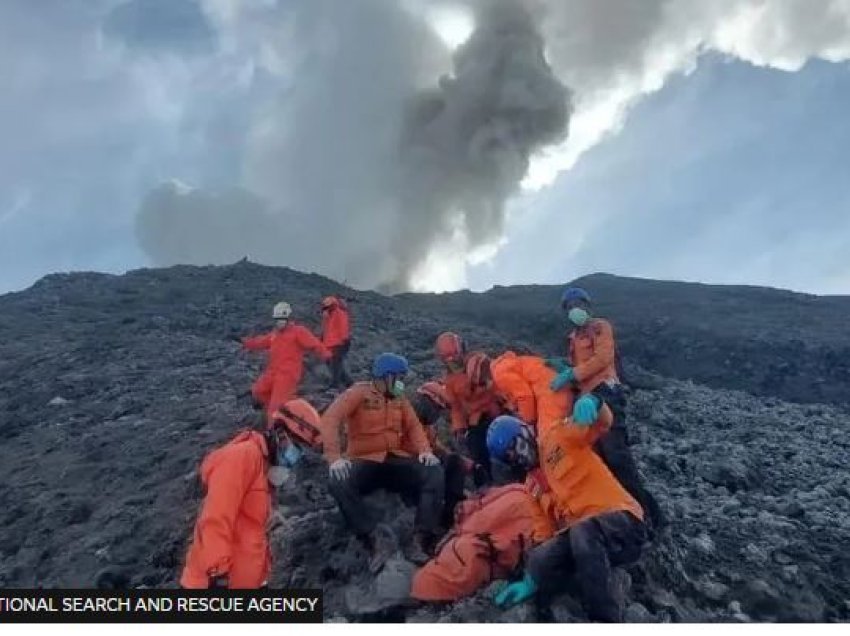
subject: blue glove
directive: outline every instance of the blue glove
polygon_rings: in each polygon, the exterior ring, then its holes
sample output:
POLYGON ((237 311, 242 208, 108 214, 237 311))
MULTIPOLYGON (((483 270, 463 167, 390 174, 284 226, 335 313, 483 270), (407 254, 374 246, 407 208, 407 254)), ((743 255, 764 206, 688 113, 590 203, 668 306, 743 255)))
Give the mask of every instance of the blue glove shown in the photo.
POLYGON ((565 387, 576 378, 573 368, 567 365, 563 370, 561 370, 558 374, 550 383, 550 389, 554 391, 559 391, 565 387))
POLYGON ((545 359, 546 366, 554 370, 559 373, 569 366, 566 358, 558 357, 555 358, 549 358, 545 359))
POLYGON ((525 573, 522 580, 508 584, 501 589, 496 595, 494 599, 495 605, 501 608, 506 608, 511 607, 524 601, 533 596, 537 589, 537 585, 529 574, 525 573))
POLYGON ((599 414, 600 402, 598 397, 588 394, 580 397, 575 403, 573 411, 573 420, 576 425, 581 426, 589 426, 597 421, 599 414))

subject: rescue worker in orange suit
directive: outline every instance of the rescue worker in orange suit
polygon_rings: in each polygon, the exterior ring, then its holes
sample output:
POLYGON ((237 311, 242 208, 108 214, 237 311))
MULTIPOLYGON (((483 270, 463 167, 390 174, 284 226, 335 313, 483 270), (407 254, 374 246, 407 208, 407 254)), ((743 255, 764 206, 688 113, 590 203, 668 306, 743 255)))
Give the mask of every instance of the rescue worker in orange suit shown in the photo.
POLYGON ((490 422, 504 411, 503 405, 495 393, 482 387, 474 387, 470 384, 465 368, 468 357, 465 344, 460 336, 452 332, 444 332, 438 336, 435 345, 436 356, 445 366, 444 380, 449 398, 451 427, 453 435, 458 445, 465 445, 471 457, 482 469, 475 479, 476 486, 481 486, 493 480, 489 455, 486 448, 486 430, 490 422))
POLYGON ((532 429, 513 416, 498 417, 490 426, 487 439, 489 451, 501 460, 524 467, 528 472, 527 484, 551 519, 557 531, 555 536, 532 548, 526 556, 526 567, 522 578, 507 585, 497 593, 494 600, 500 607, 508 607, 535 596, 542 620, 552 620, 550 606, 554 596, 563 590, 567 577, 574 576, 579 587, 583 606, 590 620, 604 622, 619 622, 622 618, 622 608, 613 589, 612 568, 629 565, 639 560, 647 538, 643 511, 638 503, 619 483, 592 448, 595 441, 606 432, 613 422, 613 415, 609 407, 594 396, 588 396, 594 407, 542 433, 536 443, 532 429))
POLYGON ((362 497, 378 489, 385 489, 399 493, 408 501, 415 500, 417 505, 414 526, 413 553, 410 560, 425 562, 436 541, 444 499, 444 477, 443 470, 429 443, 425 432, 404 392, 403 379, 409 370, 407 359, 396 354, 384 353, 374 360, 370 381, 356 383, 337 398, 322 416, 322 437, 330 474, 329 489, 347 523, 370 554, 369 570, 376 573, 390 555, 382 551, 380 537, 375 536, 376 518, 362 497), (347 446, 344 455, 340 447, 340 430, 344 422, 347 429, 347 446))
POLYGON ((180 582, 182 587, 196 589, 214 588, 247 589, 265 586, 270 572, 271 558, 266 531, 272 505, 272 489, 282 486, 290 470, 300 461, 305 448, 314 445, 319 432, 320 416, 307 401, 297 399, 287 402, 274 416, 272 425, 262 432, 248 429, 239 432, 230 442, 208 454, 201 464, 200 475, 206 494, 197 519, 180 582))
POLYGON ((306 328, 291 320, 292 309, 288 303, 280 302, 273 307, 274 331, 265 334, 243 339, 242 344, 249 351, 269 350, 269 357, 267 365, 263 373, 254 383, 251 390, 254 400, 265 408, 269 420, 278 407, 294 397, 303 374, 303 358, 306 352, 313 351, 327 362, 331 357, 331 352, 306 328))
POLYGON ((437 423, 449 410, 448 396, 444 383, 430 380, 419 387, 411 400, 411 404, 418 419, 423 426, 431 446, 443 466, 445 482, 445 496, 443 513, 440 524, 445 528, 450 528, 454 520, 454 511, 456 506, 465 496, 465 479, 468 474, 474 475, 477 470, 482 470, 472 460, 452 451, 438 438, 437 423))
POLYGON ((500 394, 513 406, 515 415, 530 425, 537 435, 541 435, 552 425, 561 425, 563 421, 572 411, 572 393, 565 391, 553 391, 550 386, 556 375, 543 358, 529 355, 518 355, 510 350, 493 360, 483 353, 471 354, 467 361, 467 375, 472 386, 481 387, 500 394))
POLYGON ((321 332, 323 345, 333 353, 329 363, 331 375, 330 388, 348 388, 353 382, 345 366, 345 359, 350 349, 351 341, 350 316, 346 304, 340 299, 334 296, 328 296, 322 300, 321 306, 322 316, 322 325, 321 332))
POLYGON ((613 413, 613 424, 609 433, 599 439, 595 449, 612 472, 631 495, 637 499, 646 511, 652 532, 661 530, 666 524, 661 508, 652 494, 648 491, 638 470, 629 446, 626 422, 626 396, 617 371, 617 355, 613 327, 608 321, 591 315, 591 298, 585 290, 575 287, 567 287, 562 295, 562 308, 566 313, 572 328, 567 340, 568 358, 549 361, 559 374, 551 383, 553 390, 577 389, 581 396, 576 402, 574 409, 582 408, 584 396, 592 395, 606 403, 613 413))

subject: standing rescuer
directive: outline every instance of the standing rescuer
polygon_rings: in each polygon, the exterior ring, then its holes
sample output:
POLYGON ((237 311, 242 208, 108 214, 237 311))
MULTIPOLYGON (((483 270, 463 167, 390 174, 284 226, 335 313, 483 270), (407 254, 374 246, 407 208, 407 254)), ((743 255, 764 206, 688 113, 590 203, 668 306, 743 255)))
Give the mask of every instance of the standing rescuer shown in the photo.
POLYGON ((593 422, 581 423, 569 418, 563 425, 548 428, 535 444, 533 432, 520 419, 510 416, 499 417, 490 425, 487 438, 488 448, 494 457, 514 465, 519 465, 528 471, 527 486, 536 497, 558 531, 556 535, 528 551, 523 578, 506 586, 494 598, 497 605, 507 607, 537 595, 538 605, 547 610, 555 594, 563 591, 566 577, 574 576, 579 587, 584 608, 591 620, 609 622, 621 621, 622 605, 613 588, 612 568, 631 564, 639 559, 647 537, 641 507, 613 476, 592 448, 592 444, 611 426, 613 415, 607 406, 600 403, 599 415, 593 422))
POLYGON ((254 383, 251 390, 254 400, 265 408, 269 421, 277 408, 295 396, 303 374, 303 359, 306 352, 313 351, 326 361, 331 359, 331 353, 308 329, 291 320, 292 308, 287 302, 280 302, 273 307, 274 330, 266 334, 243 339, 242 344, 249 351, 269 350, 269 354, 267 366, 263 373, 254 383))
POLYGON ((629 447, 626 423, 626 396, 617 372, 616 347, 613 328, 609 321, 591 315, 591 298, 585 290, 577 287, 567 287, 562 294, 561 304, 571 326, 567 339, 567 358, 548 361, 559 373, 550 386, 556 391, 576 387, 580 394, 573 407, 573 416, 587 420, 595 416, 594 397, 603 402, 612 410, 613 424, 609 432, 598 440, 595 449, 628 492, 638 500, 646 512, 653 530, 660 530, 666 523, 658 502, 647 489, 640 475, 629 447))
POLYGON ((272 425, 262 432, 247 429, 240 432, 228 443, 207 455, 201 464, 200 475, 206 494, 198 517, 180 581, 183 588, 258 588, 266 584, 270 572, 271 558, 266 531, 272 504, 271 498, 272 488, 283 485, 290 469, 300 461, 305 448, 316 444, 319 433, 320 416, 306 400, 298 399, 287 402, 273 415, 272 425))
POLYGON ((412 559, 421 563, 426 561, 436 541, 444 500, 444 475, 438 459, 434 454, 421 424, 404 394, 403 378, 410 371, 405 357, 386 352, 374 360, 370 381, 356 383, 337 398, 322 416, 322 430, 325 457, 329 464, 330 479, 329 488, 348 524, 370 553, 370 571, 377 572, 390 555, 382 551, 380 538, 374 535, 377 518, 362 496, 379 489, 391 490, 417 502, 414 530, 414 552, 412 559), (344 422, 347 426, 347 447, 343 455, 340 446, 340 430, 344 422))
POLYGON ((435 345, 436 356, 443 364, 445 368, 444 381, 449 399, 452 432, 459 445, 465 445, 471 457, 482 469, 476 474, 475 483, 480 486, 493 480, 489 456, 486 446, 486 428, 492 420, 503 412, 503 406, 496 393, 483 386, 474 386, 470 383, 466 370, 467 359, 473 354, 467 354, 465 343, 457 333, 445 332, 438 336, 435 345))
POLYGON ((345 366, 345 359, 350 349, 351 341, 350 315, 346 304, 340 299, 334 296, 328 296, 322 300, 321 306, 322 316, 322 343, 332 354, 329 364, 332 388, 340 387, 345 388, 349 387, 353 382, 345 366))

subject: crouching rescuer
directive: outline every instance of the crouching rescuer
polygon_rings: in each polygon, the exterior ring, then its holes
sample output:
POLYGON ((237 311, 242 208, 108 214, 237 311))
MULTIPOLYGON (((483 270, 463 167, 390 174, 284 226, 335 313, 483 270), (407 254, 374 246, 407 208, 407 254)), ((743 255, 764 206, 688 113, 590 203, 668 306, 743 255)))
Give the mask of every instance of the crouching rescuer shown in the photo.
POLYGON ((378 520, 376 514, 364 500, 364 496, 380 488, 399 493, 407 500, 416 501, 416 507, 413 561, 425 562, 436 540, 444 498, 444 475, 438 459, 434 454, 421 424, 405 396, 403 379, 410 369, 404 357, 386 352, 374 360, 370 381, 356 383, 337 398, 321 418, 325 457, 329 464, 329 489, 347 523, 370 554, 370 571, 377 572, 390 555, 380 552, 380 539, 373 534, 378 520), (343 454, 340 447, 340 428, 346 424, 347 446, 343 454))
POLYGON ((270 573, 271 557, 266 531, 271 511, 273 489, 283 485, 291 469, 299 462, 305 449, 316 445, 319 434, 320 417, 316 410, 302 398, 286 402, 274 415, 271 425, 260 431, 247 429, 239 432, 230 442, 208 454, 201 464, 200 475, 206 494, 198 517, 180 581, 181 587, 193 589, 217 588, 250 589, 265 586, 270 573))
POLYGON ((526 486, 535 495, 557 531, 554 536, 528 551, 525 570, 521 579, 505 586, 495 597, 496 604, 503 607, 512 606, 536 595, 539 608, 546 613, 554 596, 563 591, 568 577, 574 577, 579 589, 583 606, 590 620, 604 622, 619 622, 622 617, 622 600, 615 592, 612 568, 628 565, 638 560, 647 539, 643 510, 637 502, 620 484, 593 450, 593 444, 612 425, 613 415, 608 406, 600 403, 598 417, 592 421, 567 419, 562 426, 552 426, 542 433, 536 445, 532 431, 522 421, 510 416, 498 417, 490 426, 487 437, 488 449, 494 457, 511 464, 519 464, 528 471, 526 486))

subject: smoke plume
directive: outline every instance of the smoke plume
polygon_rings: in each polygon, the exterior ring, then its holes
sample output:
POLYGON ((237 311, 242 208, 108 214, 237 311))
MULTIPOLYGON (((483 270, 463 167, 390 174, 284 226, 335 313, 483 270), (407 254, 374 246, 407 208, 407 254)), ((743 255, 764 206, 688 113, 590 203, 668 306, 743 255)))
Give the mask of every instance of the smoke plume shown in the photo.
POLYGON ((389 286, 404 289, 411 285, 411 275, 440 238, 448 236, 452 224, 459 219, 469 249, 497 241, 503 232, 506 199, 516 192, 526 174, 531 154, 544 146, 561 141, 566 135, 571 108, 569 90, 557 80, 545 58, 543 39, 532 16, 520 3, 508 0, 479 3, 476 13, 476 30, 453 56, 453 74, 442 77, 437 87, 417 95, 410 104, 401 140, 398 206, 402 221, 392 247, 396 260, 396 278, 389 286))
MULTIPOLYGON (((453 225, 460 225, 469 249, 497 240, 502 235, 506 199, 519 188, 534 150, 565 138, 570 111, 569 92, 556 78, 546 60, 543 40, 536 22, 517 0, 482 2, 475 7, 475 32, 452 56, 425 23, 421 8, 385 0, 341 4, 327 0, 304 0, 272 15, 291 37, 270 51, 277 59, 294 59, 288 90, 271 96, 256 111, 248 137, 243 170, 249 204, 234 196, 177 193, 167 187, 155 191, 144 202, 137 221, 142 245, 155 262, 230 262, 232 254, 254 254, 267 263, 318 270, 358 286, 406 290, 417 267, 453 225)), ((237 17, 231 15, 228 26, 238 29, 237 17)))
POLYGON ((850 1, 752 0, 648 0, 638 3, 604 0, 297 0, 244 3, 231 0, 203 0, 204 15, 215 32, 216 54, 204 59, 194 56, 163 77, 171 78, 169 89, 185 76, 198 83, 197 102, 185 104, 184 136, 176 141, 209 158, 180 177, 201 189, 196 194, 148 197, 137 218, 146 251, 157 264, 203 260, 228 263, 232 254, 254 254, 264 262, 317 271, 357 286, 395 290, 410 288, 424 265, 440 250, 451 251, 451 267, 463 270, 466 253, 498 244, 504 237, 506 203, 520 186, 539 190, 574 165, 582 153, 618 130, 630 108, 645 95, 661 88, 671 75, 693 69, 701 52, 718 51, 755 63, 792 71, 814 56, 836 61, 850 58, 850 1), (434 7, 472 11, 476 28, 453 54, 436 34, 427 16, 434 7), (220 193, 239 191, 253 203, 220 193), (207 104, 225 104, 219 114, 207 104), (186 242, 169 238, 185 232, 186 242))

